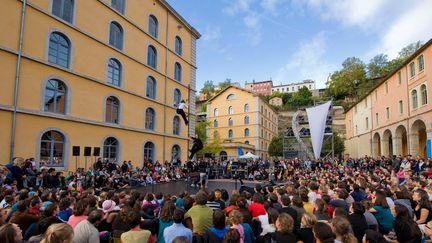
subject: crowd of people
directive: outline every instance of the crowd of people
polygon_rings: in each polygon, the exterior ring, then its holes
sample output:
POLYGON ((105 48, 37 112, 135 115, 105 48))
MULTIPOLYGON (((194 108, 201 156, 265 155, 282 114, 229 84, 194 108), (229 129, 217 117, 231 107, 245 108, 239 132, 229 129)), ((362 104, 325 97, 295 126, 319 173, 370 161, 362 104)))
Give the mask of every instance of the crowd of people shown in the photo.
POLYGON ((209 191, 205 188, 205 178, 215 164, 213 160, 174 166, 168 163, 146 162, 142 168, 136 168, 126 161, 120 164, 99 160, 88 170, 80 170, 66 175, 42 164, 38 169, 33 160, 25 160, 18 158, 0 170, 0 243, 31 242, 62 243, 132 242, 203 243, 223 242, 230 243, 297 243, 330 243, 427 242, 432 234, 432 161, 411 156, 393 157, 346 159, 329 158, 318 160, 279 160, 272 163, 261 160, 249 164, 245 173, 240 175, 232 169, 233 161, 223 162, 224 172, 239 179, 265 180, 269 183, 256 183, 254 187, 241 186, 239 190, 229 192, 222 188, 209 191), (200 190, 192 196, 186 190, 173 195, 162 192, 144 193, 133 187, 175 180, 184 180, 190 171, 199 171, 200 190))

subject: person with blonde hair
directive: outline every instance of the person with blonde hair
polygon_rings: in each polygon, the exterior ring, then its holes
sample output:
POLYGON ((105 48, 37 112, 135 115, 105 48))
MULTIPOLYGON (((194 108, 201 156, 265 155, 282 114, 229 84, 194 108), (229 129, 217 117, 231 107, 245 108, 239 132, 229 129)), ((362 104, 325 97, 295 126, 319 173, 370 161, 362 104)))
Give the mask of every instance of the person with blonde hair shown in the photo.
POLYGON ((58 224, 53 224, 49 226, 45 234, 45 236, 41 243, 71 243, 73 238, 74 234, 73 228, 69 225, 65 223, 56 223, 58 224))
POLYGON ((304 243, 313 243, 314 241, 313 233, 312 229, 313 227, 317 222, 316 216, 311 213, 305 212, 302 217, 301 219, 301 223, 300 228, 297 233, 298 237, 297 241, 298 240, 300 240, 304 243))
POLYGON ((12 243, 21 242, 23 238, 22 236, 22 232, 18 225, 10 223, 9 223, 0 227, 0 242, 3 243, 12 243))
POLYGON ((337 217, 333 218, 331 224, 333 231, 336 236, 336 240, 337 242, 346 243, 357 243, 358 241, 356 237, 354 236, 352 228, 350 223, 346 218, 337 216, 337 217))
POLYGON ((240 243, 243 243, 244 241, 244 229, 242 225, 243 217, 242 213, 241 213, 237 210, 232 210, 229 215, 229 221, 231 224, 231 229, 235 229, 239 232, 240 236, 240 243))
POLYGON ((294 227, 294 221, 292 217, 289 214, 285 213, 281 213, 278 217, 275 224, 276 230, 272 237, 276 243, 295 242, 297 242, 296 237, 293 233, 294 227))

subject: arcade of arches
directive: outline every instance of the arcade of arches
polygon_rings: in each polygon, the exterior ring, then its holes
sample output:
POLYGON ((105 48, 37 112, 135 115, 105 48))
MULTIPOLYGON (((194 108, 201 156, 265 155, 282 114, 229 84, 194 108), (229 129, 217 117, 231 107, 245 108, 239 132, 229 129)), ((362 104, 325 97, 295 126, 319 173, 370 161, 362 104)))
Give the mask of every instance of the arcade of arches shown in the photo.
POLYGON ((425 157, 426 155, 426 144, 427 136, 426 127, 425 123, 421 120, 417 120, 412 124, 409 135, 407 132, 407 128, 403 125, 399 125, 394 132, 389 129, 384 130, 382 134, 375 132, 372 137, 372 150, 373 156, 384 156, 399 155, 403 155, 412 154, 410 155, 425 157))

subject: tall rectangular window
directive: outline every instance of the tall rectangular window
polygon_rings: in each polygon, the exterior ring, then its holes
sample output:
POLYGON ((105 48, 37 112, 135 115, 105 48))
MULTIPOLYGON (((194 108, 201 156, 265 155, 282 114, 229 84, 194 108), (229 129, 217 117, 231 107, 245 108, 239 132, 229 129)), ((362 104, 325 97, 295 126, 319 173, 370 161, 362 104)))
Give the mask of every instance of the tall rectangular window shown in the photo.
POLYGON ((52 7, 52 13, 58 17, 70 23, 72 23, 73 18, 74 6, 74 0, 53 0, 52 7))
POLYGON ((424 70, 424 59, 423 55, 419 56, 417 59, 418 63, 419 71, 420 72, 424 70))
POLYGON ((367 108, 368 102, 367 103, 367 98, 365 98, 365 108, 367 108))
POLYGON ((366 129, 369 129, 369 121, 367 116, 365 119, 366 125, 366 129))
POLYGON ((413 61, 412 64, 411 62, 409 66, 410 72, 410 76, 411 78, 415 76, 415 64, 413 61))
POLYGON ((399 71, 398 74, 398 84, 400 85, 402 82, 402 78, 401 71, 399 71))
POLYGON ((403 114, 403 102, 401 99, 399 102, 399 106, 400 114, 403 114))
POLYGON ((389 107, 387 107, 386 110, 386 116, 388 120, 390 115, 389 112, 389 107))
POLYGON ((376 118, 376 123, 378 126, 379 122, 379 118, 378 113, 375 114, 376 118))
POLYGON ((125 6, 125 0, 112 0, 111 4, 112 8, 113 8, 122 14, 124 14, 125 6))
POLYGON ((388 82, 385 82, 385 89, 387 95, 388 93, 388 82))

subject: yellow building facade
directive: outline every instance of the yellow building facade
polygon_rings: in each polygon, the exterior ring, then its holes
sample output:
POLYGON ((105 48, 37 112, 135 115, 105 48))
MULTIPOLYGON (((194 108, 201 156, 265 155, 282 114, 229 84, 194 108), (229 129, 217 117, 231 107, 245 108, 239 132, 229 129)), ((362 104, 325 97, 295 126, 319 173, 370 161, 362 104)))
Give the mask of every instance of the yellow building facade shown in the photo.
MULTIPOLYGON (((130 160, 137 166, 142 166, 144 160, 160 161, 187 160, 188 134, 194 134, 194 118, 188 128, 176 113, 176 104, 182 99, 195 100, 196 41, 201 35, 191 26, 164 0, 94 0, 88 1, 66 0, 30 0, 24 1, 4 0, 0 9, 0 63, 2 67, 0 74, 1 81, 0 98, 0 160, 6 162, 12 157, 35 158, 38 163, 42 162, 59 169, 74 170, 76 166, 84 167, 83 147, 100 147, 100 157, 117 161, 130 160), (81 146, 80 164, 76 165, 72 146, 81 146)), ((195 113, 193 101, 189 110, 192 117, 195 113)))
POLYGON ((221 91, 207 102, 207 118, 211 125, 207 132, 210 143, 216 137, 220 139, 223 150, 220 155, 221 158, 233 158, 238 156, 239 148, 245 153, 250 152, 264 159, 269 159, 268 147, 273 137, 277 135, 278 119, 276 111, 260 96, 244 89, 233 86, 229 86, 221 91))

